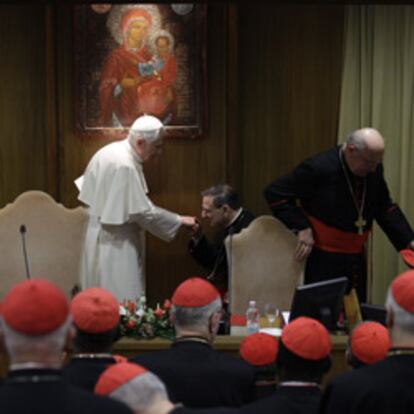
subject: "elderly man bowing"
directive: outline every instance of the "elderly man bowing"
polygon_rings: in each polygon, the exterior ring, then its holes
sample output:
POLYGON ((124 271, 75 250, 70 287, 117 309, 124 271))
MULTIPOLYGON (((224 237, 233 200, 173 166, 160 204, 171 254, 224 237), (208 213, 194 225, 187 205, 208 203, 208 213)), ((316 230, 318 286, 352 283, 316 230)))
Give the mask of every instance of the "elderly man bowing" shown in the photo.
POLYGON ((366 300, 367 265, 366 260, 366 242, 373 226, 374 220, 378 223, 394 246, 399 251, 414 250, 414 232, 399 206, 391 199, 384 175, 382 162, 385 146, 383 137, 377 129, 365 127, 354 131, 348 136, 345 143, 317 154, 300 163, 291 173, 278 178, 266 187, 264 195, 274 215, 297 233, 298 241, 296 259, 301 261, 307 258, 305 273, 305 283, 312 283, 347 275, 349 280, 348 289, 355 287, 361 302, 366 300))
POLYGON ((145 230, 166 241, 171 241, 176 235, 181 225, 192 227, 195 223, 195 217, 182 216, 155 206, 147 196, 148 191, 143 170, 143 163, 160 154, 162 150, 162 137, 163 125, 156 117, 144 115, 138 118, 133 124, 126 139, 111 143, 102 148, 92 157, 83 176, 74 181, 80 191, 78 199, 89 207, 89 220, 86 231, 81 268, 81 283, 83 288, 99 286, 110 290, 120 301, 124 299, 135 299, 145 292, 145 268, 144 263, 145 243, 145 230))

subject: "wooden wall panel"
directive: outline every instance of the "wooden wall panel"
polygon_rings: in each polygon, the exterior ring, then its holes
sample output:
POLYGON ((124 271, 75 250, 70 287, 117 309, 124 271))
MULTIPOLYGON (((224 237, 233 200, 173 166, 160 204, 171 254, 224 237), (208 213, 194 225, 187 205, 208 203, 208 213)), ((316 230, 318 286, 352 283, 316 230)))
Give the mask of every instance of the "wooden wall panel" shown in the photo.
POLYGON ((29 6, 1 5, 0 12, 0 54, 1 58, 0 73, 1 82, 0 109, 0 207, 12 201, 22 192, 31 189, 36 189, 54 192, 54 185, 47 180, 53 166, 49 162, 55 163, 48 156, 48 137, 47 133, 48 115, 46 111, 47 88, 46 77, 46 15, 44 6, 29 6))
POLYGON ((286 173, 304 158, 336 143, 342 59, 343 6, 312 5, 294 6, 279 4, 260 4, 256 6, 239 6, 239 45, 238 82, 240 138, 242 149, 241 169, 238 173, 242 175, 242 192, 245 204, 258 214, 270 214, 262 195, 263 188, 277 176, 286 173))

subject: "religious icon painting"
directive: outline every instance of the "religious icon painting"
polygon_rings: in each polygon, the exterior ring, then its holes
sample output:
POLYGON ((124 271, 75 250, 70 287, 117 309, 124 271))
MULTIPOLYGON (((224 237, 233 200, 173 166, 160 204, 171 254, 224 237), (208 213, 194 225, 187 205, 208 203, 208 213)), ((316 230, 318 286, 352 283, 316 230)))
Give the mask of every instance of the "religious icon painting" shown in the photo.
POLYGON ((122 137, 138 116, 149 113, 159 118, 166 126, 167 137, 197 138, 201 136, 206 122, 206 5, 178 4, 103 4, 83 4, 74 6, 75 84, 74 112, 76 133, 83 137, 111 136, 122 137))

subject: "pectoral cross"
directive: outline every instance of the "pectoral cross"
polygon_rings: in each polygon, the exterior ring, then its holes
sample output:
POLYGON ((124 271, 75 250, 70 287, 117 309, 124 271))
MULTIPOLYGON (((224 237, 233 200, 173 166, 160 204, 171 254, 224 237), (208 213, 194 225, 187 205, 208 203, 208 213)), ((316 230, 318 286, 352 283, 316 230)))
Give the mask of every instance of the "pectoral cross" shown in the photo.
POLYGON ((354 223, 355 225, 358 229, 358 234, 361 235, 363 234, 363 228, 366 224, 366 220, 363 219, 362 215, 359 215, 357 220, 354 223))

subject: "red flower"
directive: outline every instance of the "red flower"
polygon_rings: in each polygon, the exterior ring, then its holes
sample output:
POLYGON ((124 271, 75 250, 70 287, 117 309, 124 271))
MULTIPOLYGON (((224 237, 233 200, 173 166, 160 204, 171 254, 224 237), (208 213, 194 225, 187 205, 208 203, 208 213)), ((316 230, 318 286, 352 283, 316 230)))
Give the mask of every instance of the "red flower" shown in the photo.
POLYGON ((161 319, 163 316, 165 312, 164 310, 159 307, 158 306, 154 312, 154 314, 157 318, 161 319))
POLYGON ((126 327, 129 329, 133 329, 135 328, 137 324, 134 320, 131 319, 127 321, 126 327))
POLYGON ((164 302, 163 307, 163 309, 168 310, 171 308, 171 301, 168 299, 167 298, 164 302))
POLYGON ((127 308, 130 313, 133 314, 135 313, 136 309, 136 303, 134 301, 130 300, 128 300, 127 304, 127 308))

